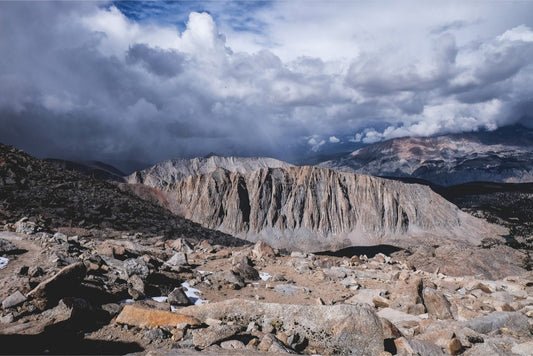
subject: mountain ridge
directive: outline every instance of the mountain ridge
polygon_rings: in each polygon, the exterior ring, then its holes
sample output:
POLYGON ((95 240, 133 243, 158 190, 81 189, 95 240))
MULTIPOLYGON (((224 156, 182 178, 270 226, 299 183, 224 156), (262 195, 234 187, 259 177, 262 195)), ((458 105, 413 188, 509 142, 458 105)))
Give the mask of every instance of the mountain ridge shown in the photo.
POLYGON ((513 126, 500 129, 493 132, 486 132, 446 135, 434 137, 406 137, 392 139, 359 149, 338 159, 322 162, 317 166, 336 169, 340 171, 391 177, 424 179, 434 184, 447 186, 477 181, 489 181, 507 183, 533 182, 533 130, 518 126, 513 126))
POLYGON ((288 167, 293 165, 273 158, 265 157, 243 157, 229 156, 227 157, 210 154, 204 157, 200 157, 189 159, 173 159, 161 162, 153 166, 143 170, 134 172, 125 178, 126 182, 132 184, 142 184, 154 187, 164 187, 168 185, 174 184, 187 177, 196 175, 209 173, 214 171, 218 168, 222 168, 235 172, 244 173, 267 167, 288 167))

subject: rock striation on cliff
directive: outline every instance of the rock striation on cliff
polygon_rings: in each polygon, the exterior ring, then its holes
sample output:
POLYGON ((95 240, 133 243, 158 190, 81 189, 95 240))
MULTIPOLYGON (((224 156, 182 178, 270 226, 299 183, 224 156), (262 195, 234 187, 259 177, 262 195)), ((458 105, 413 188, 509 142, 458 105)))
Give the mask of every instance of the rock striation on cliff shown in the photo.
POLYGON ((340 172, 316 167, 306 167, 265 168, 244 174, 219 168, 211 173, 189 177, 164 189, 174 212, 205 226, 251 240, 263 239, 277 247, 307 250, 329 249, 355 245, 372 245, 413 238, 437 238, 442 237, 477 243, 485 236, 495 236, 503 230, 463 212, 427 187, 415 184, 409 184, 373 177, 340 172))

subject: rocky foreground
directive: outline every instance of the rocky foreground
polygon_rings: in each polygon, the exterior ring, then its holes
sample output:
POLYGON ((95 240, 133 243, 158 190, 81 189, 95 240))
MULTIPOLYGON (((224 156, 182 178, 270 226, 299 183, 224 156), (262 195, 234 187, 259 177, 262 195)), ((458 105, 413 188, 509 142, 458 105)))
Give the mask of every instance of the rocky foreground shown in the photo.
POLYGON ((506 264, 497 255, 508 250, 501 244, 467 251, 471 258, 470 264, 453 260, 455 252, 450 246, 421 246, 413 250, 381 247, 388 254, 378 253, 379 247, 373 249, 344 251, 345 256, 320 255, 299 253, 283 254, 260 241, 255 246, 227 247, 189 239, 146 238, 129 236, 111 239, 36 232, 35 224, 23 219, 10 227, 18 232, 0 232, 0 254, 3 258, 0 283, 0 353, 103 354, 144 353, 152 355, 227 354, 277 354, 432 355, 450 354, 481 355, 530 355, 533 348, 532 324, 533 308, 533 274, 515 266, 509 269, 497 268, 506 264), (451 258, 457 266, 443 272, 441 258, 451 258), (483 254, 494 257, 495 266, 481 258, 483 254))

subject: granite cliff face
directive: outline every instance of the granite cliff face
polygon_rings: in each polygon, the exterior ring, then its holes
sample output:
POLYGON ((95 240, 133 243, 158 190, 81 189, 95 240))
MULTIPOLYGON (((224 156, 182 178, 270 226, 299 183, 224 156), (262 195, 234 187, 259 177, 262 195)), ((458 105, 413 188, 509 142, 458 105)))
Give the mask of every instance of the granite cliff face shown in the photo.
POLYGON ((463 212, 425 186, 402 183, 374 177, 344 173, 332 170, 306 166, 308 167, 266 168, 245 174, 218 169, 208 174, 189 177, 165 189, 174 212, 205 226, 251 240, 263 239, 278 247, 308 250, 330 249, 354 245, 371 245, 413 238, 436 238, 443 237, 478 243, 484 235, 497 235, 501 230, 463 212))
POLYGON ((151 187, 162 188, 178 182, 187 177, 210 173, 219 168, 222 168, 232 172, 245 173, 250 172, 267 167, 276 168, 281 167, 285 168, 291 166, 289 163, 270 158, 261 157, 257 158, 235 157, 224 157, 213 155, 208 157, 195 158, 191 159, 175 159, 162 162, 154 166, 144 170, 135 172, 126 177, 126 182, 132 184, 143 184, 151 187))
POLYGON ((424 179, 434 184, 447 186, 476 181, 485 181, 507 183, 533 182, 533 130, 518 126, 499 129, 493 132, 487 132, 459 134, 428 138, 419 138, 407 137, 389 140, 359 149, 341 158, 320 163, 321 167, 332 168, 347 172, 359 173, 385 177, 395 177, 424 179))

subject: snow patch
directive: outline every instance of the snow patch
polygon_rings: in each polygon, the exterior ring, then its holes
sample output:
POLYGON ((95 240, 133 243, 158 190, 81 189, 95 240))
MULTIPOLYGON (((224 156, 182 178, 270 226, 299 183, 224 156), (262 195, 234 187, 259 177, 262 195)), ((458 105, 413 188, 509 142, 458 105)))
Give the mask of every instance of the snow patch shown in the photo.
POLYGON ((194 305, 199 305, 209 302, 206 300, 204 300, 199 297, 198 294, 202 294, 203 293, 199 290, 191 287, 188 282, 183 282, 181 285, 186 289, 185 294, 194 305))
POLYGON ((269 273, 265 272, 260 272, 259 274, 260 278, 264 281, 266 281, 272 277, 269 273))
POLYGON ((7 267, 9 260, 9 259, 4 257, 0 257, 0 269, 3 269, 7 267))
POLYGON ((148 299, 150 299, 157 302, 163 303, 167 301, 167 297, 165 296, 158 296, 156 297, 152 297, 148 299))

